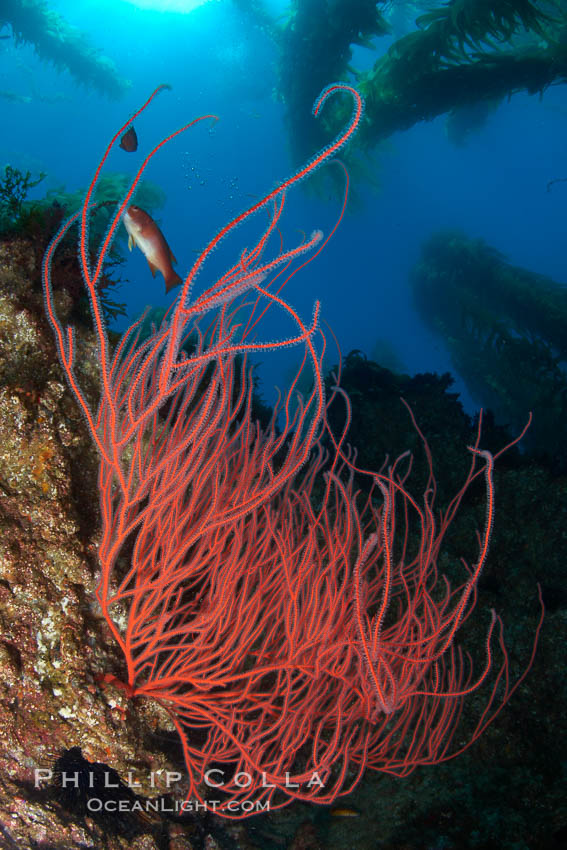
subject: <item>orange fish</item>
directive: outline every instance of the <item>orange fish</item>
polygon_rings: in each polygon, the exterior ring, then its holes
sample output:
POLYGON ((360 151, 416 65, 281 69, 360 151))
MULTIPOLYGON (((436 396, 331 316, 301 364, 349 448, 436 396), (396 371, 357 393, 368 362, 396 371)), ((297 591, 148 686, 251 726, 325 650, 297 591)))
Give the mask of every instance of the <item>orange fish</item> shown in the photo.
POLYGON ((137 133, 132 125, 123 135, 120 142, 120 148, 128 152, 135 152, 138 147, 137 133))
POLYGON ((332 809, 330 813, 332 817, 345 818, 360 817, 360 811, 353 807, 340 806, 332 809))
POLYGON ((146 258, 154 278, 157 270, 161 272, 165 281, 166 293, 176 286, 182 285, 182 279, 174 270, 172 264, 177 262, 168 244, 159 227, 149 214, 139 207, 132 204, 123 216, 124 223, 128 234, 128 246, 131 251, 134 244, 138 246, 146 258))

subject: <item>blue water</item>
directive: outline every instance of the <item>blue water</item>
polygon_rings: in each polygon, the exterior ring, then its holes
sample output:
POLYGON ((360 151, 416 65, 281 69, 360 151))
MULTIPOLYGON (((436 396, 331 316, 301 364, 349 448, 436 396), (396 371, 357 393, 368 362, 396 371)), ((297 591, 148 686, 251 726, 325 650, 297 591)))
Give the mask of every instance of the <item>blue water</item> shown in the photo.
MULTIPOLYGON (((136 125, 141 148, 133 156, 116 149, 109 159, 108 170, 134 172, 144 153, 163 136, 197 115, 214 111, 220 118, 213 131, 205 122, 170 144, 152 163, 146 176, 164 190, 167 200, 159 215, 160 224, 177 258, 179 274, 185 274, 199 250, 233 216, 292 173, 283 104, 274 99, 278 55, 270 39, 237 15, 230 1, 209 2, 187 15, 142 9, 124 0, 61 0, 48 5, 86 33, 99 49, 114 60, 120 74, 133 82, 124 98, 115 102, 76 84, 70 75, 41 62, 30 47, 14 47, 10 40, 0 40, 0 89, 33 96, 28 104, 1 100, 0 164, 49 173, 37 194, 64 185, 68 192, 87 185, 110 137, 160 82, 171 83, 173 91, 163 92, 136 125), (57 103, 42 102, 41 95, 62 95, 57 103)), ((337 335, 343 354, 356 347, 370 353, 379 339, 389 342, 409 372, 452 370, 443 344, 427 332, 412 305, 409 274, 424 241, 439 228, 462 228, 469 237, 481 237, 517 264, 567 283, 565 232, 566 182, 545 191, 549 180, 567 176, 567 100, 564 86, 555 86, 539 97, 520 94, 503 103, 465 147, 455 148, 447 139, 443 117, 396 135, 372 155, 370 166, 382 187, 358 186, 364 205, 348 214, 324 253, 290 283, 286 296, 308 322, 315 299, 322 301, 322 314, 337 335)), ((296 243, 298 229, 330 231, 341 208, 337 198, 315 200, 297 186, 290 195, 282 230, 288 246, 296 243)), ((153 281, 144 258, 137 249, 129 258, 122 275, 130 281, 119 293, 132 318, 147 304, 167 305, 176 295, 165 296, 161 275, 153 281)), ((241 228, 204 270, 197 283, 203 288, 261 232, 266 216, 260 213, 252 229, 241 228)), ((289 375, 291 352, 281 356, 266 355, 260 368, 267 400, 273 399, 272 385, 289 375)), ((281 317, 274 316, 264 327, 264 338, 278 338, 294 329, 281 326, 281 317)), ((372 64, 378 55, 359 48, 355 65, 372 64)), ((279 0, 271 6, 284 13, 287 4, 279 0)), ((377 50, 385 50, 389 41, 381 39, 377 50)), ((473 405, 458 381, 468 407, 473 405)))

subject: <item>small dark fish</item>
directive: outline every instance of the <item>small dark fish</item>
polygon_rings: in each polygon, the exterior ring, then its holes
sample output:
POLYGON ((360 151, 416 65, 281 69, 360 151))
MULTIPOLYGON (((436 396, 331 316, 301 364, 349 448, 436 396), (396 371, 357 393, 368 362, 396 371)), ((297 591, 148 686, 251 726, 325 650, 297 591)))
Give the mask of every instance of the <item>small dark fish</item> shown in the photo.
POLYGON ((120 148, 128 152, 135 152, 138 147, 138 141, 136 131, 132 125, 124 134, 121 139, 120 144, 120 148))

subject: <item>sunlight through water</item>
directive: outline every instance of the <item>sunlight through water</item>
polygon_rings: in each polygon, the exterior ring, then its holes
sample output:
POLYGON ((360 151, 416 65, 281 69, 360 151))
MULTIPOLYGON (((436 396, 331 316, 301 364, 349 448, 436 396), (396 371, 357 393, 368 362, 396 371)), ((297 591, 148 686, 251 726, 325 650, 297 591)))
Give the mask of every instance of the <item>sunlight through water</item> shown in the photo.
POLYGON ((124 0, 122 1, 140 8, 150 10, 167 12, 188 13, 203 5, 204 5, 212 0, 124 0))

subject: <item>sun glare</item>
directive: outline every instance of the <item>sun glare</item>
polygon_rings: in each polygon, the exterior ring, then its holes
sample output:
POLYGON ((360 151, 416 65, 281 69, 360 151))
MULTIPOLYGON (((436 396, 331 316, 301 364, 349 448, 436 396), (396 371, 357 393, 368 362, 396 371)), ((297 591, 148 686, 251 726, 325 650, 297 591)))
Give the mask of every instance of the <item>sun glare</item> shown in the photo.
POLYGON ((142 9, 166 12, 188 13, 212 0, 123 0, 123 1, 142 9))

